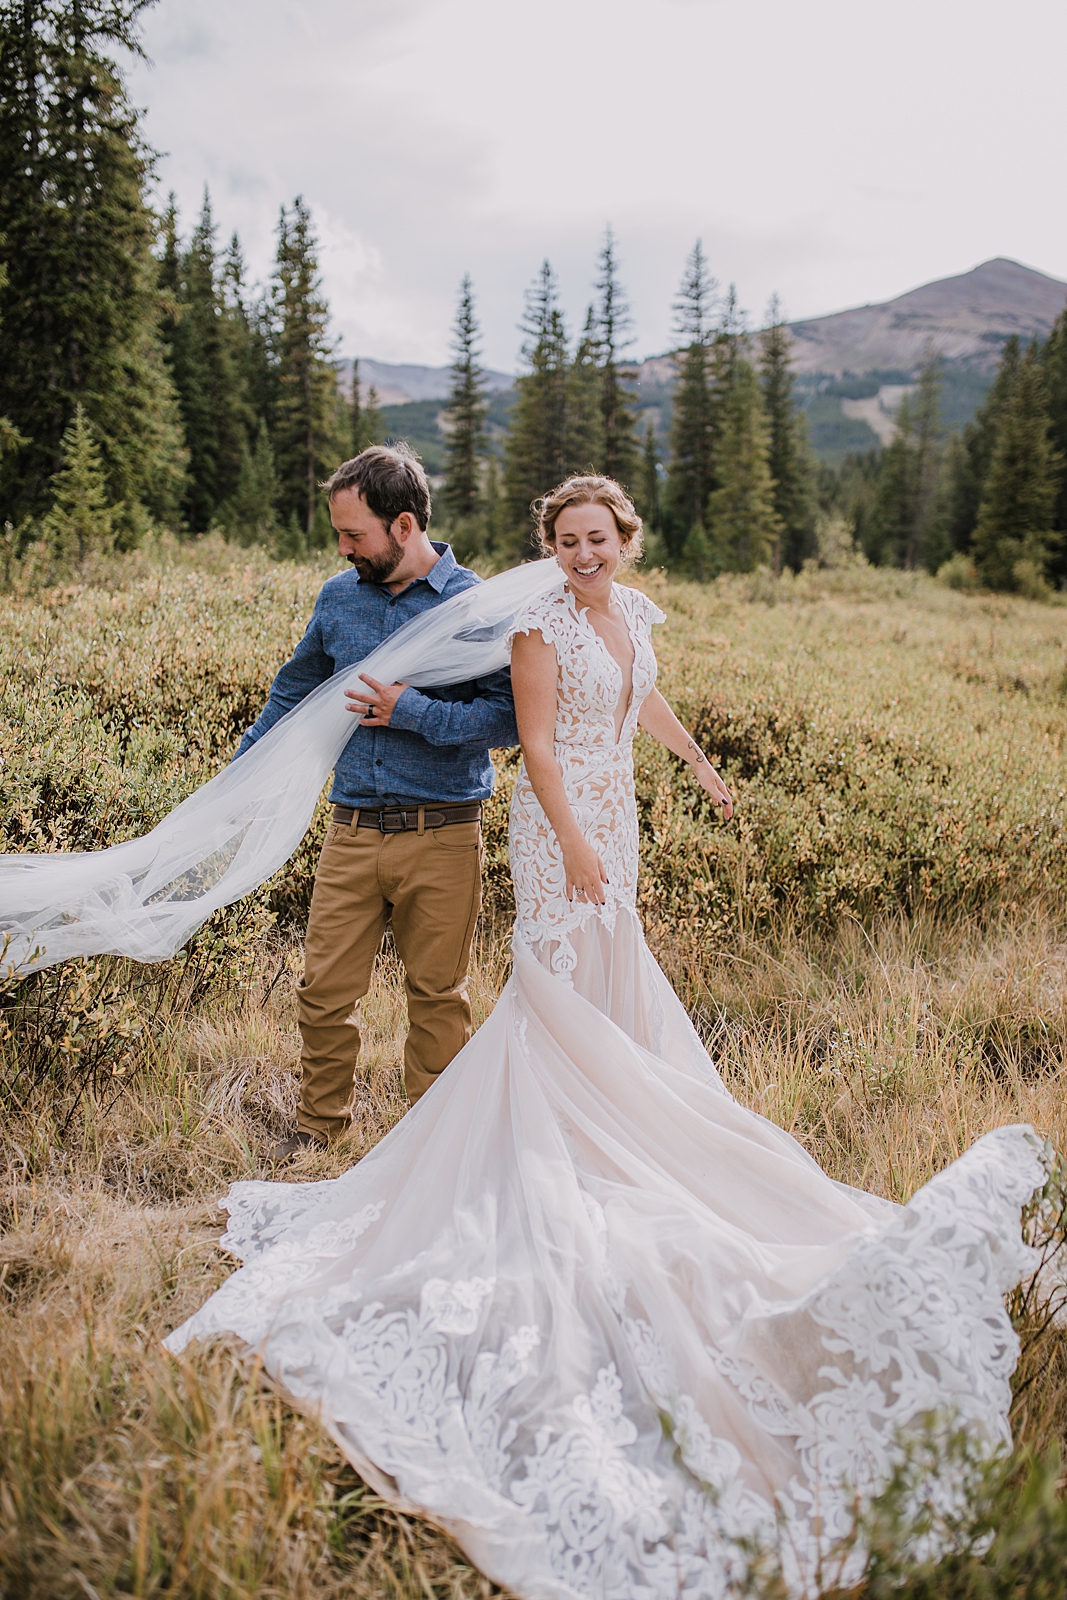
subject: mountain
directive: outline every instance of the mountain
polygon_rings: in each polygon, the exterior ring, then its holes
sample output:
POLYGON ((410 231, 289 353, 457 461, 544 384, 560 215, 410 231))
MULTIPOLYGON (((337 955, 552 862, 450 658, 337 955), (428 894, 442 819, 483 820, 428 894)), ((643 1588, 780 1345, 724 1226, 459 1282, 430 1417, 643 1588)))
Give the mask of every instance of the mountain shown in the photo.
POLYGON ((947 361, 988 373, 997 366, 1004 341, 1010 335, 1044 338, 1067 302, 1067 284, 1007 259, 997 257, 964 274, 932 282, 885 303, 865 306, 791 324, 798 372, 837 375, 878 371, 910 371, 921 363, 928 340, 947 361))
MULTIPOLYGON (((895 413, 901 399, 910 390, 929 343, 942 355, 942 419, 948 428, 962 427, 980 404, 1000 358, 1004 342, 1011 335, 1045 338, 1067 302, 1067 283, 999 257, 962 274, 930 283, 886 302, 792 323, 798 399, 807 414, 812 445, 820 459, 834 463, 850 452, 868 450, 890 442, 895 432, 895 413)), ((450 387, 451 368, 392 364, 360 358, 360 373, 365 389, 374 384, 394 436, 410 438, 435 473, 443 468, 443 437, 438 414, 450 387)), ((666 433, 677 366, 668 352, 634 364, 634 380, 641 431, 649 420, 662 438, 666 433)), ((508 402, 503 394, 514 386, 513 375, 488 370, 485 381, 496 398, 491 419, 498 439, 506 430, 508 402)))
MULTIPOLYGON (((380 404, 389 406, 413 402, 445 400, 451 387, 452 370, 450 366, 433 367, 410 364, 391 364, 360 356, 360 378, 364 395, 371 386, 376 388, 380 404)), ((483 373, 487 390, 494 391, 512 388, 515 376, 487 368, 483 373)), ((344 384, 350 384, 352 361, 340 362, 344 384)))

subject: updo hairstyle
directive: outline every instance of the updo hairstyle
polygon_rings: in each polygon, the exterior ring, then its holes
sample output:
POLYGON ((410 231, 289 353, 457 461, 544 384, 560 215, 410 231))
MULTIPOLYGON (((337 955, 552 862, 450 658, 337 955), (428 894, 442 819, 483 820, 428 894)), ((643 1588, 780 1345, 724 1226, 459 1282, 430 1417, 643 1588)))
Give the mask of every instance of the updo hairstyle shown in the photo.
POLYGON ((622 560, 627 563, 635 563, 643 552, 643 523, 631 499, 614 479, 597 475, 577 475, 569 478, 536 502, 533 507, 537 517, 537 536, 541 549, 547 557, 556 553, 556 523, 561 513, 570 507, 592 504, 602 505, 610 510, 623 543, 622 560))

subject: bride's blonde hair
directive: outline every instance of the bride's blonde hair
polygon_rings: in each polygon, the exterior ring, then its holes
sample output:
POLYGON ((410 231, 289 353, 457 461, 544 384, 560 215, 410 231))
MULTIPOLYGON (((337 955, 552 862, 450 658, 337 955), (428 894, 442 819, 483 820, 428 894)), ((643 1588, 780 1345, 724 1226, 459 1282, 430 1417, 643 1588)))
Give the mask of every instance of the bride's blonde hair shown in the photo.
POLYGON ((611 511, 623 544, 622 559, 628 563, 636 562, 643 552, 643 524, 630 497, 614 479, 597 475, 577 475, 569 478, 536 502, 533 508, 537 516, 537 536, 544 555, 554 555, 556 547, 556 523, 560 514, 569 507, 590 504, 601 504, 611 511))

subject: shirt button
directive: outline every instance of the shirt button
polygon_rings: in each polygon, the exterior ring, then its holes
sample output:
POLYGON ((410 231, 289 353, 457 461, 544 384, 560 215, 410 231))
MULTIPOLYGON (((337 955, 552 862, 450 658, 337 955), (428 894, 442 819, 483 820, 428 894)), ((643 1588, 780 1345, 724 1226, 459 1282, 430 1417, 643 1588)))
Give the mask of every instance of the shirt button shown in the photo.
POLYGON ((375 764, 379 767, 383 764, 381 759, 377 759, 375 764))

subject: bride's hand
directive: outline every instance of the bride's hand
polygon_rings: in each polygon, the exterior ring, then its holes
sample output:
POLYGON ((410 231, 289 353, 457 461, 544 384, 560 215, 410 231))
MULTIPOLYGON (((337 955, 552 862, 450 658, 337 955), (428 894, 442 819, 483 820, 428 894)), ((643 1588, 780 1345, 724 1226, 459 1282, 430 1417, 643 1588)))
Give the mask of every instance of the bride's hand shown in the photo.
POLYGON ((606 902, 604 887, 608 880, 598 853, 584 838, 580 838, 572 844, 563 847, 563 859, 566 878, 566 893, 568 900, 600 905, 606 902))
POLYGON ((722 780, 705 756, 693 768, 697 781, 716 803, 722 806, 723 820, 728 820, 732 817, 734 808, 732 797, 722 780))

